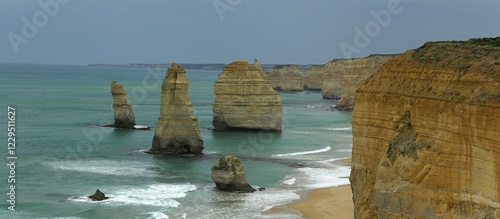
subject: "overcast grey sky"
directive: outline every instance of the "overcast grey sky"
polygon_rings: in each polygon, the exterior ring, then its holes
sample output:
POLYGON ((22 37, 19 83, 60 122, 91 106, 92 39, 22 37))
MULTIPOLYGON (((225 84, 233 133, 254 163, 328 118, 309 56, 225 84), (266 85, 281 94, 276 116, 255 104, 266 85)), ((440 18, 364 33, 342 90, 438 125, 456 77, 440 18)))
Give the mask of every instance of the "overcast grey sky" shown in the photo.
POLYGON ((0 62, 84 65, 94 63, 166 63, 170 62, 191 63, 228 63, 237 59, 252 60, 257 57, 263 63, 274 63, 319 64, 335 58, 360 57, 375 53, 400 53, 419 46, 427 41, 436 40, 466 39, 475 37, 500 36, 500 0, 394 0, 389 3, 383 0, 141 0, 0 0, 0 62))

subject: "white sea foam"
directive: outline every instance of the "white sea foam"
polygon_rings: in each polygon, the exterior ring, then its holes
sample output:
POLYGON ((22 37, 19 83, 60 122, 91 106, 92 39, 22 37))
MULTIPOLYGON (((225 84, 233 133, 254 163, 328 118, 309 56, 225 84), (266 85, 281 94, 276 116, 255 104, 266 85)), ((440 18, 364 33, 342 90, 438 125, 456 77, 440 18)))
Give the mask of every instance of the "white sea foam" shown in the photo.
POLYGON ((332 131, 341 131, 352 130, 352 127, 341 127, 339 128, 327 128, 327 130, 332 131))
POLYGON ((309 167, 303 168, 299 168, 299 171, 303 174, 300 174, 303 178, 300 179, 304 181, 305 186, 308 188, 319 188, 333 186, 345 185, 350 183, 348 178, 350 174, 350 166, 337 166, 334 168, 313 168, 309 167))
POLYGON ((339 150, 334 150, 337 152, 352 152, 352 149, 337 149, 339 150))
POLYGON ((96 160, 91 161, 57 161, 47 164, 55 170, 75 171, 82 172, 86 172, 107 175, 111 175, 126 176, 130 175, 135 176, 149 176, 157 174, 156 172, 146 169, 149 167, 154 167, 147 163, 136 161, 118 161, 96 160))
POLYGON ((261 211, 265 211, 268 210, 274 206, 286 204, 292 201, 300 198, 300 195, 299 195, 292 191, 286 190, 277 190, 269 189, 261 192, 257 192, 249 194, 246 198, 247 203, 252 205, 265 206, 261 211))
POLYGON ((283 184, 291 185, 295 184, 296 179, 294 176, 293 178, 289 178, 284 180, 282 183, 283 184))
POLYGON ((149 126, 139 125, 135 125, 134 128, 139 129, 147 129, 148 127, 149 126))
POLYGON ((47 217, 43 218, 33 218, 36 219, 82 219, 84 218, 76 217, 52 217, 48 218, 47 217))
MULTIPOLYGON (((177 184, 156 184, 154 185, 150 185, 145 188, 125 188, 113 191, 106 192, 106 196, 110 198, 99 202, 99 203, 113 205, 144 205, 162 207, 177 207, 181 204, 173 199, 186 197, 188 192, 196 190, 196 186, 188 184, 181 185, 177 184)), ((70 201, 82 202, 95 203, 85 196, 73 196, 68 198, 70 201)))
POLYGON ((304 155, 320 153, 326 152, 332 149, 330 146, 327 146, 327 147, 317 150, 309 151, 297 152, 284 154, 280 154, 272 155, 274 157, 278 157, 295 156, 304 155))
POLYGON ((331 164, 335 166, 332 167, 336 167, 339 165, 335 165, 331 163, 333 162, 343 160, 349 159, 352 157, 345 157, 341 158, 334 158, 326 160, 320 161, 316 161, 318 162, 327 164, 331 164))
POLYGON ((354 136, 350 135, 339 135, 336 137, 340 137, 351 138, 354 136))
POLYGON ((203 151, 203 154, 216 154, 219 152, 215 151, 203 151))
POLYGON ((316 134, 314 132, 302 131, 287 131, 287 133, 291 133, 304 134, 316 134))
POLYGON ((148 212, 143 214, 148 214, 152 216, 145 218, 148 219, 168 219, 169 217, 169 216, 161 212, 148 212))

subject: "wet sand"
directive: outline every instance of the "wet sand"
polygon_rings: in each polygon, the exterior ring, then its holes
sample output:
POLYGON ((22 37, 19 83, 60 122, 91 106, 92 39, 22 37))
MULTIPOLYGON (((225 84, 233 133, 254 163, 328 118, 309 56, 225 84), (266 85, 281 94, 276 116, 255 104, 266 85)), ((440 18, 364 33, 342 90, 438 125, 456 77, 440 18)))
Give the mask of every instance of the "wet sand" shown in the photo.
POLYGON ((333 218, 345 219, 354 218, 353 213, 353 209, 352 194, 351 190, 350 185, 342 185, 344 186, 339 186, 315 189, 308 193, 305 199, 292 203, 288 207, 292 209, 298 210, 304 218, 333 218))

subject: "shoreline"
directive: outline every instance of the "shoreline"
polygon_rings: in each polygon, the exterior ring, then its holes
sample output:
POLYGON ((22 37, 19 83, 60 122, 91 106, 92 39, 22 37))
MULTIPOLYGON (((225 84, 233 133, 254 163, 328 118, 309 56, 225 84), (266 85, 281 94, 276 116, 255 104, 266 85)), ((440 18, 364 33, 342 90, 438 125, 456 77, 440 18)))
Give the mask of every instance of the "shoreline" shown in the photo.
MULTIPOLYGON (((265 211, 261 212, 262 218, 330 218, 349 219, 354 218, 354 205, 352 199, 352 193, 350 184, 346 184, 344 185, 332 186, 319 188, 299 190, 297 193, 300 195, 300 198, 289 203, 275 206, 265 211)), ((347 159, 338 160, 331 162, 337 165, 347 166, 351 166, 351 158, 345 158, 347 159)))
POLYGON ((301 213, 302 218, 330 218, 349 219, 354 218, 354 206, 352 200, 352 193, 350 185, 341 185, 337 186, 314 189, 307 194, 306 196, 295 202, 288 204, 287 208, 293 209, 301 213))

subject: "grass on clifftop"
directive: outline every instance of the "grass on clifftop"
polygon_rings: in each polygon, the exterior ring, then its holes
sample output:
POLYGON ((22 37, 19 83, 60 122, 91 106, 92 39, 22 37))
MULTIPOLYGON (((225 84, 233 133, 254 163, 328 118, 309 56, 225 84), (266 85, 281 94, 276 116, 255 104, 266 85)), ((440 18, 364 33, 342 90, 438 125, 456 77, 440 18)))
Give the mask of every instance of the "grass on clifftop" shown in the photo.
POLYGON ((492 38, 472 38, 466 41, 459 41, 455 40, 451 41, 443 41, 449 43, 465 44, 482 46, 499 47, 500 47, 500 37, 496 37, 492 38))
POLYGON ((473 38, 468 41, 466 41, 466 43, 476 45, 485 46, 500 47, 500 37, 496 37, 494 38, 473 38))

